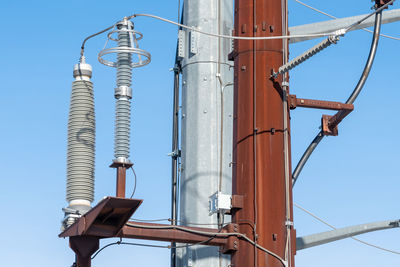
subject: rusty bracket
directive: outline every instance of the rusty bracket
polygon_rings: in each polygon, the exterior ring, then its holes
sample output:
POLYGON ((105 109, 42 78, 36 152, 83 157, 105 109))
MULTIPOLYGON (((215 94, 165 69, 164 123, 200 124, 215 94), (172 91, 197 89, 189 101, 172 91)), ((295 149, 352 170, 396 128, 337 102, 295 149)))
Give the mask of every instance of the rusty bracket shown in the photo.
MULTIPOLYGON (((99 240, 105 238, 117 237, 182 243, 201 244, 221 247, 221 252, 227 254, 231 254, 238 250, 239 242, 238 236, 234 235, 217 235, 220 233, 239 233, 239 225, 231 223, 220 229, 179 226, 175 226, 163 224, 142 223, 136 222, 128 222, 129 219, 140 205, 143 200, 108 197, 101 201, 93 208, 80 218, 72 225, 59 235, 59 237, 69 237, 70 241, 70 245, 76 254, 77 258, 77 267, 91 267, 91 262, 90 257, 98 248, 99 240)), ((238 208, 243 205, 243 198, 240 196, 234 196, 234 205, 238 208)))
POLYGON ((297 98, 296 95, 289 95, 288 101, 290 109, 294 109, 297 107, 314 108, 318 109, 333 110, 339 111, 333 116, 327 115, 323 115, 321 120, 322 130, 323 135, 330 136, 338 136, 338 124, 349 114, 354 110, 354 104, 348 104, 339 102, 319 100, 305 99, 297 98))
POLYGON ((337 136, 338 134, 338 129, 337 124, 335 127, 331 127, 329 126, 329 122, 333 116, 327 115, 323 115, 321 120, 322 132, 324 136, 337 136))
MULTIPOLYGON (((375 8, 377 9, 381 7, 391 1, 392 0, 375 0, 375 8)), ((384 8, 386 9, 389 7, 384 8)), ((394 3, 390 4, 393 5, 393 4, 394 3)))
POLYGON ((295 109, 296 107, 313 108, 317 109, 336 110, 353 110, 354 106, 351 104, 347 104, 339 102, 329 101, 319 100, 307 99, 297 98, 296 95, 289 95, 289 105, 290 109, 295 109))
POLYGON ((174 226, 162 224, 144 223, 134 222, 130 222, 124 226, 118 234, 117 237, 138 239, 182 243, 198 244, 213 246, 221 246, 221 251, 225 254, 231 254, 238 250, 238 237, 234 235, 226 236, 213 235, 211 234, 226 233, 231 233, 238 232, 239 228, 238 224, 227 224, 222 230, 206 228, 179 226, 174 226))
POLYGON ((231 210, 225 213, 231 215, 232 213, 233 212, 237 210, 242 209, 244 205, 244 199, 242 195, 232 195, 231 200, 231 210))

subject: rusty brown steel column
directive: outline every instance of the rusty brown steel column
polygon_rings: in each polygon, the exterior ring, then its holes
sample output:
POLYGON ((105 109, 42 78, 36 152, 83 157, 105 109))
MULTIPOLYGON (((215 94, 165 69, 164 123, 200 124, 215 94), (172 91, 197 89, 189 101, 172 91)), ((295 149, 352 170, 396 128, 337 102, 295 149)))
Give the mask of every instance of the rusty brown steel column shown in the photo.
MULTIPOLYGON (((272 70, 276 70, 283 64, 283 40, 235 40, 235 49, 233 53, 235 64, 234 128, 233 175, 233 194, 242 195, 244 199, 244 208, 233 212, 233 222, 240 225, 240 231, 257 242, 261 246, 271 251, 285 259, 285 250, 287 240, 291 245, 288 251, 290 267, 294 267, 295 233, 293 229, 287 230, 285 167, 284 131, 289 129, 284 129, 284 113, 283 92, 281 86, 282 78, 278 77, 275 81, 270 79, 272 70), (289 231, 292 238, 287 239, 289 231)), ((281 10, 286 6, 286 0, 235 0, 235 29, 234 34, 238 36, 277 36, 282 35, 282 21, 287 14, 281 10)), ((283 263, 252 245, 240 240, 239 249, 232 257, 232 263, 234 267, 250 267, 255 266, 282 267, 283 263)), ((290 176, 288 197, 290 210, 289 214, 292 219, 292 185, 290 176)), ((289 143, 288 141, 290 155, 290 140, 289 143)))
POLYGON ((111 168, 115 168, 116 170, 116 197, 123 198, 125 198, 126 188, 126 170, 132 167, 134 165, 131 163, 127 163, 113 162, 110 166, 111 168))

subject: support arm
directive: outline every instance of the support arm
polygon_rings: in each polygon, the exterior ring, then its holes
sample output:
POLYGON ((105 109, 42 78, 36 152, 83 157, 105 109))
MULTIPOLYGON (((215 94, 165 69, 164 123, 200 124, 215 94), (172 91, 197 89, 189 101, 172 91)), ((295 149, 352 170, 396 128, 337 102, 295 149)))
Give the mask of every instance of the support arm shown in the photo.
POLYGON ((370 223, 353 226, 343 228, 321 233, 300 237, 296 239, 296 249, 300 250, 324 244, 347 238, 366 233, 376 231, 400 227, 400 220, 392 220, 390 221, 386 221, 370 223))
MULTIPOLYGON (((361 15, 357 16, 344 18, 303 25, 291 27, 289 29, 291 35, 316 34, 318 33, 331 32, 345 28, 361 19, 367 15, 361 15)), ((394 9, 396 10, 387 11, 382 13, 382 24, 392 23, 400 20, 400 9, 394 9)), ((374 25, 374 19, 375 18, 371 17, 357 26, 351 29, 351 31, 370 27, 374 25)), ((304 37, 302 38, 291 38, 290 43, 302 42, 308 40, 314 39, 317 37, 304 37)))

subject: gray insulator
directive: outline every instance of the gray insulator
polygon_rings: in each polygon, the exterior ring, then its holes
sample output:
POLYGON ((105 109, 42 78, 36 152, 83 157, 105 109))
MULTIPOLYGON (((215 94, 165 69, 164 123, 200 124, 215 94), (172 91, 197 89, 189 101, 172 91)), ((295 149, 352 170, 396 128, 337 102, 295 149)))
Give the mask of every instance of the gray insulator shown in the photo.
POLYGON ((126 97, 119 97, 116 102, 116 114, 115 135, 114 154, 115 158, 124 158, 129 159, 130 143, 130 119, 131 105, 130 100, 126 97))
MULTIPOLYGON (((125 96, 117 96, 116 105, 115 139, 114 148, 114 154, 115 158, 122 158, 129 159, 130 143, 130 114, 131 106, 129 97, 125 96)), ((131 65, 132 57, 130 53, 119 52, 117 56, 117 87, 124 86, 130 87, 132 78, 132 69, 131 65)), ((120 31, 118 35, 118 47, 130 47, 131 45, 129 33, 124 31, 120 31)), ((122 29, 127 28, 127 25, 119 25, 122 29)))
MULTIPOLYGON (((130 87, 131 86, 132 76, 132 66, 131 68, 132 57, 131 53, 129 53, 119 52, 117 56, 117 86, 126 86, 130 87)), ((121 47, 131 47, 132 44, 131 44, 130 40, 129 33, 125 31, 120 31, 118 34, 118 46, 121 47)), ((121 25, 122 29, 126 29, 127 25, 121 25)))
POLYGON ((275 77, 280 74, 286 73, 287 72, 296 67, 310 58, 323 50, 333 44, 336 44, 339 39, 339 36, 331 36, 324 40, 320 43, 311 48, 299 56, 295 58, 286 64, 280 67, 277 73, 274 74, 275 77))
POLYGON ((93 86, 92 82, 83 80, 77 80, 72 83, 72 88, 68 126, 67 170, 67 201, 80 200, 87 200, 92 202, 94 197, 94 171, 95 149, 95 120, 94 107, 93 86))

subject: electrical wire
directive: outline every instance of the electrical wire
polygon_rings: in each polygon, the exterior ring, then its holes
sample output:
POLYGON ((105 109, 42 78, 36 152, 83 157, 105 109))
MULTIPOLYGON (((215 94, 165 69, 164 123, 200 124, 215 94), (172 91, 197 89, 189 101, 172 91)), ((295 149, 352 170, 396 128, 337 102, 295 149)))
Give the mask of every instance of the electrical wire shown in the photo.
POLYGON ((215 233, 211 232, 196 230, 183 227, 174 225, 156 226, 151 226, 134 224, 134 223, 129 222, 125 224, 130 227, 146 229, 173 229, 202 235, 207 236, 215 236, 215 237, 219 236, 223 237, 236 236, 246 241, 252 245, 272 256, 277 259, 286 267, 287 265, 286 261, 281 258, 281 257, 269 250, 257 244, 252 240, 244 234, 240 233, 233 232, 231 233, 223 233, 219 232, 215 233))
POLYGON ((345 29, 346 32, 350 30, 360 24, 364 21, 368 19, 370 17, 376 14, 376 15, 381 14, 382 16, 382 11, 388 7, 389 5, 394 4, 392 3, 396 0, 392 0, 390 1, 378 8, 373 12, 366 16, 362 19, 354 23, 346 28, 345 29))
MULTIPOLYGON (((311 216, 315 219, 328 226, 334 230, 338 229, 337 228, 327 222, 311 212, 310 211, 295 203, 294 202, 294 206, 311 216)), ((400 255, 400 252, 384 248, 370 243, 359 239, 354 237, 349 237, 356 241, 368 246, 378 249, 395 254, 400 255)))
MULTIPOLYGON (((174 220, 170 218, 162 219, 136 219, 132 218, 131 220, 133 221, 142 222, 159 222, 163 221, 174 222, 180 223, 186 225, 190 225, 207 226, 217 226, 222 224, 216 223, 198 223, 188 222, 181 220, 174 220)), ((224 223, 221 225, 227 225, 230 223, 224 223)))
POLYGON ((134 177, 134 186, 133 191, 130 197, 132 199, 136 191, 137 183, 137 177, 135 172, 133 168, 134 167, 130 167, 131 171, 132 170, 134 177))
POLYGON ((116 245, 129 245, 146 247, 157 248, 169 249, 184 248, 199 245, 207 243, 211 241, 216 237, 214 236, 206 240, 192 244, 188 244, 179 246, 174 246, 166 245, 168 246, 161 245, 145 244, 141 243, 125 242, 121 241, 121 240, 116 242, 110 243, 104 246, 98 250, 96 252, 91 258, 92 261, 99 254, 104 250, 109 247, 116 245))
POLYGON ((97 251, 91 258, 92 260, 105 249, 111 246, 118 245, 128 245, 141 246, 145 247, 160 248, 170 248, 167 246, 155 245, 139 243, 126 242, 118 241, 116 242, 110 243, 104 246, 98 250, 97 251))
POLYGON ((111 26, 98 32, 87 37, 86 37, 82 43, 81 48, 81 53, 80 51, 81 57, 85 54, 84 53, 85 45, 88 40, 105 32, 111 29, 115 26, 115 24, 111 26))
POLYGON ((228 35, 215 34, 207 32, 202 31, 196 28, 191 26, 187 26, 158 16, 149 14, 134 14, 128 17, 128 19, 131 19, 137 17, 147 17, 156 19, 165 22, 193 31, 206 35, 219 38, 222 38, 238 40, 267 40, 288 39, 292 38, 315 37, 321 37, 334 35, 338 35, 339 34, 335 31, 336 32, 319 33, 313 34, 297 35, 275 36, 253 37, 234 36, 228 35))
MULTIPOLYGON (((381 12, 376 13, 374 31, 374 33, 368 58, 365 66, 358 82, 355 88, 350 96, 346 102, 346 104, 353 104, 356 99, 363 88, 368 77, 373 64, 377 49, 379 40, 381 26, 382 14, 382 10, 381 12)), ((294 171, 292 175, 293 186, 295 185, 298 178, 303 168, 307 162, 309 158, 325 135, 320 131, 316 136, 303 154, 294 171)))
MULTIPOLYGON (((298 0, 293 0, 296 2, 308 8, 317 12, 333 19, 338 19, 338 17, 336 17, 319 9, 318 9, 307 4, 298 0)), ((400 38, 398 38, 393 36, 382 34, 379 35, 382 37, 383 37, 391 39, 400 41, 400 38)), ((371 33, 373 33, 373 31, 368 29, 362 28, 364 29, 360 29, 362 30, 371 33)))

